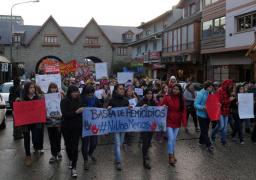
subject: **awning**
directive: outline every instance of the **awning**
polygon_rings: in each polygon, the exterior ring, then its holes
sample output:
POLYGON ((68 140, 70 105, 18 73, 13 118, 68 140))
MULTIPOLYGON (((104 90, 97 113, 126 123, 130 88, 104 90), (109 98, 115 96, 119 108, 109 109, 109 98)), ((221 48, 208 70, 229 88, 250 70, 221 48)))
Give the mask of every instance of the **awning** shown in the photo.
POLYGON ((6 58, 2 56, 0 56, 0 63, 10 63, 10 61, 6 58))

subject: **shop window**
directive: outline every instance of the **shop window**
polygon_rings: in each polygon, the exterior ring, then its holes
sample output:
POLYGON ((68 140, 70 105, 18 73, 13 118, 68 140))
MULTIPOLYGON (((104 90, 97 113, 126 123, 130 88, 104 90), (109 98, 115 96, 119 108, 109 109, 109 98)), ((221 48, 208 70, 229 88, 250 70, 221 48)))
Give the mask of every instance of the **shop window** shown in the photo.
POLYGON ((256 12, 250 14, 248 14, 238 17, 237 18, 237 31, 239 32, 251 29, 255 27, 256 27, 256 12))

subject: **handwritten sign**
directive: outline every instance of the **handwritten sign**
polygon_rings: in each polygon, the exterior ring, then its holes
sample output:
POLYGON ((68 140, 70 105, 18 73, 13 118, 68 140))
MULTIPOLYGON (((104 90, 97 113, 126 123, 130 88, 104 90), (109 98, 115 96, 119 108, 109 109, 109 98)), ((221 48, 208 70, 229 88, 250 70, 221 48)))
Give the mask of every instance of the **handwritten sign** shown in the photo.
POLYGON ((60 70, 61 74, 65 75, 70 73, 75 72, 78 66, 78 64, 76 60, 72 60, 68 63, 60 63, 60 70))
POLYGON ((60 107, 61 95, 60 93, 49 93, 44 95, 45 99, 46 108, 47 112, 47 117, 52 117, 61 116, 61 111, 60 107))
POLYGON ((104 90, 102 89, 97 90, 95 91, 95 95, 98 99, 102 99, 103 97, 104 90))
POLYGON ((238 96, 238 104, 239 102, 238 107, 239 115, 240 119, 245 119, 254 118, 254 98, 253 93, 239 93, 238 96))
POLYGON ((100 108, 85 108, 83 114, 83 137, 88 136, 97 135, 101 135, 110 133, 123 132, 137 132, 160 131, 166 131, 166 126, 167 108, 163 107, 157 107, 150 106, 146 107, 136 107, 131 109, 125 108, 113 108, 109 110, 100 108))
POLYGON ((57 84, 59 90, 61 90, 61 75, 59 74, 48 74, 44 75, 36 75, 36 84, 40 86, 40 87, 44 93, 47 93, 49 85, 51 84, 49 83, 53 83, 57 84))
POLYGON ((131 80, 132 82, 134 75, 132 72, 118 72, 117 75, 117 80, 119 84, 124 84, 129 80, 131 80))
POLYGON ((15 126, 19 126, 32 124, 39 123, 45 123, 46 121, 46 111, 45 100, 36 100, 32 101, 28 101, 14 102, 13 104, 14 112, 13 110, 14 116, 14 122, 15 126))
POLYGON ((136 107, 137 103, 138 103, 136 98, 131 99, 129 101, 129 105, 133 107, 136 107))
POLYGON ((95 65, 96 77, 97 81, 99 79, 103 79, 104 77, 108 77, 107 67, 107 63, 96 63, 95 65))

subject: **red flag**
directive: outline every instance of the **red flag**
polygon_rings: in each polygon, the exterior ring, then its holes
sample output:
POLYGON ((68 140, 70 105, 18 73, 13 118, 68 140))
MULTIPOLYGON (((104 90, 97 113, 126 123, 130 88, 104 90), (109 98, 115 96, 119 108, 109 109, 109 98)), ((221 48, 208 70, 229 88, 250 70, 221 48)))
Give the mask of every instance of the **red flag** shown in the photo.
POLYGON ((15 102, 13 103, 14 117, 14 122, 15 126, 19 126, 31 124, 40 123, 45 123, 46 121, 46 111, 45 100, 43 99, 41 100, 25 101, 15 102))
POLYGON ((208 118, 209 117, 211 121, 218 121, 220 118, 221 112, 220 105, 219 96, 216 94, 209 94, 206 102, 206 109, 208 114, 208 118))

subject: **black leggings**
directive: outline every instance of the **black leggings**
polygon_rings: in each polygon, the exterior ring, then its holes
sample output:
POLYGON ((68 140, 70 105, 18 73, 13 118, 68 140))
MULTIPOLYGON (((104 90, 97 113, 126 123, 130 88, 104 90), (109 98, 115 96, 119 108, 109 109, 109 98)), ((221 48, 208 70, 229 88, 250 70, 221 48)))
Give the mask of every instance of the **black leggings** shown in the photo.
POLYGON ((201 132, 200 133, 200 137, 199 142, 200 144, 204 144, 208 147, 212 146, 211 145, 211 143, 209 137, 209 126, 210 122, 209 118, 204 118, 198 117, 200 128, 201 132))
POLYGON ((79 142, 81 134, 81 129, 79 128, 62 128, 62 133, 64 138, 66 150, 69 159, 72 163, 72 168, 76 168, 77 161, 78 157, 78 150, 79 142))
POLYGON ((98 137, 96 136, 89 136, 82 138, 82 153, 84 160, 84 161, 88 161, 88 155, 91 156, 96 148, 98 141, 98 137))
POLYGON ((143 132, 141 133, 142 143, 142 149, 143 159, 146 160, 144 159, 148 157, 148 152, 151 142, 153 134, 152 132, 143 132))
POLYGON ((197 128, 198 128, 198 122, 196 114, 196 111, 194 107, 192 106, 187 106, 187 122, 189 118, 189 113, 191 115, 194 123, 194 127, 197 128))
POLYGON ((242 134, 243 128, 243 120, 241 119, 240 118, 238 114, 234 114, 233 117, 235 121, 235 125, 233 133, 232 132, 232 137, 235 137, 237 133, 238 133, 240 141, 244 140, 243 139, 243 132, 242 134))
POLYGON ((43 145, 44 131, 43 125, 39 124, 31 124, 33 125, 28 125, 24 128, 26 128, 26 131, 23 132, 24 140, 24 145, 26 156, 30 156, 31 155, 30 148, 30 132, 31 130, 32 138, 32 143, 35 150, 41 150, 43 149, 43 145))
POLYGON ((60 151, 61 151, 61 132, 59 127, 48 127, 47 130, 48 128, 48 132, 51 148, 51 152, 52 156, 57 156, 60 151))

